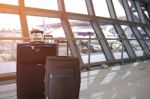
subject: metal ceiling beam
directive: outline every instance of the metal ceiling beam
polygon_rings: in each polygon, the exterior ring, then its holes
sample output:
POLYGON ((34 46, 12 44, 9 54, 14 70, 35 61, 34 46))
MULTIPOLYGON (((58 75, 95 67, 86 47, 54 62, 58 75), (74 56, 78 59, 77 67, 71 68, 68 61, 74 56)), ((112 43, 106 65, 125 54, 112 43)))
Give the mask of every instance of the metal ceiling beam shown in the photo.
POLYGON ((4 4, 0 4, 0 13, 4 13, 15 14, 19 14, 20 10, 19 6, 15 6, 11 5, 12 6, 4 4))
POLYGON ((44 9, 34 8, 26 7, 25 9, 26 15, 36 16, 47 17, 60 18, 63 12, 61 11, 48 10, 44 9))

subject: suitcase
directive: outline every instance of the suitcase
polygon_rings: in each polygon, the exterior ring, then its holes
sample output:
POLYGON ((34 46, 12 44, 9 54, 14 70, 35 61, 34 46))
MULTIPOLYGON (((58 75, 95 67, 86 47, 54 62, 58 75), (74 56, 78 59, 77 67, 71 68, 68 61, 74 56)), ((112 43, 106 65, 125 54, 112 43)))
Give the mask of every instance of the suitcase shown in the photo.
POLYGON ((46 69, 45 78, 45 82, 46 82, 45 86, 46 92, 48 99, 79 99, 80 81, 80 74, 79 63, 79 59, 77 58, 64 56, 50 57, 52 56, 46 58, 46 60, 45 71, 46 69))
POLYGON ((45 66, 46 56, 56 56, 58 52, 57 51, 57 44, 53 43, 39 43, 32 42, 28 43, 23 43, 17 44, 17 99, 45 99, 45 86, 44 82, 45 70, 45 66))

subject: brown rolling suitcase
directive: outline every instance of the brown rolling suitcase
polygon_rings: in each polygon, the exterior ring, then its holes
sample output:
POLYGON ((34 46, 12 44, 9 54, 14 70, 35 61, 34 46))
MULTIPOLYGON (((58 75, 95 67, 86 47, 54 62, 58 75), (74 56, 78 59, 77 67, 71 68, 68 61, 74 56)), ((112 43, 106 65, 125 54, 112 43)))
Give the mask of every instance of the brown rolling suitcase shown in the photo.
POLYGON ((45 89, 44 79, 45 73, 45 66, 46 56, 56 56, 57 54, 57 45, 53 43, 53 44, 46 43, 42 44, 28 43, 21 43, 17 45, 17 96, 18 98, 16 99, 45 99, 45 93, 44 95, 45 89))
MULTIPOLYGON (((57 51, 57 44, 53 43, 45 43, 41 41, 36 41, 36 39, 35 39, 31 41, 33 42, 23 43, 21 43, 17 44, 17 99, 45 99, 45 86, 44 82, 45 70, 45 66, 46 56, 56 56, 58 52, 57 51)), ((44 33, 41 31, 32 31, 32 33, 44 33)))
POLYGON ((80 73, 79 64, 79 60, 78 58, 63 56, 57 56, 55 57, 47 57, 46 60, 45 71, 46 69, 45 77, 46 81, 45 88, 46 86, 46 91, 48 98, 49 99, 79 99, 80 81, 80 73))

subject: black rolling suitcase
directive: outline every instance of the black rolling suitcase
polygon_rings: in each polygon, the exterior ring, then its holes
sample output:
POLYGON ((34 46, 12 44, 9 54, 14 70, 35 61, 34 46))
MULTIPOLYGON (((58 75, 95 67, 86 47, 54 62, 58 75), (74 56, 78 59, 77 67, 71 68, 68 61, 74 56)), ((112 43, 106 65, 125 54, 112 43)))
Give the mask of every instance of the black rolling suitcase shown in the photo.
POLYGON ((17 99, 45 99, 45 86, 44 82, 45 70, 45 64, 46 56, 56 56, 57 54, 57 44, 53 43, 34 42, 29 42, 31 43, 23 43, 17 44, 17 99))
POLYGON ((47 57, 46 60, 45 71, 46 69, 45 77, 46 81, 45 88, 47 93, 48 99, 79 99, 80 81, 80 73, 79 64, 79 60, 78 58, 63 56, 58 56, 56 57, 47 57))

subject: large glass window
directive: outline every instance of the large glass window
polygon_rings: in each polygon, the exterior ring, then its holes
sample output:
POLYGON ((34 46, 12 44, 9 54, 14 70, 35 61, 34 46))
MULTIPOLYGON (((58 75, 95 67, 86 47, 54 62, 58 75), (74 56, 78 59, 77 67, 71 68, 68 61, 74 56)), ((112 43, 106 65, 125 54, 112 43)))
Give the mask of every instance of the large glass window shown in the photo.
MULTIPOLYGON (((16 53, 17 55, 16 50, 17 44, 18 42, 22 42, 23 41, 15 40, 1 40, 7 38, 7 39, 9 38, 11 39, 12 38, 14 39, 18 37, 18 38, 22 38, 22 33, 20 23, 20 19, 19 15, 13 14, 8 14, 0 13, 0 38, 1 36, 0 45, 0 64, 1 66, 0 73, 2 73, 15 72, 16 70, 16 63, 15 65, 16 59, 16 53)), ((7 0, 5 1, 9 1, 11 0, 7 0)), ((15 3, 15 0, 14 1, 15 3)))
POLYGON ((95 10, 95 14, 98 16, 105 17, 111 18, 110 17, 107 4, 106 1, 107 0, 100 0, 102 1, 96 0, 91 0, 93 1, 93 5, 95 10))
POLYGON ((30 33, 30 31, 35 29, 44 31, 44 35, 46 39, 46 42, 54 42, 58 43, 59 46, 59 50, 58 51, 59 55, 64 56, 69 55, 67 54, 71 54, 70 53, 69 49, 67 49, 66 37, 61 23, 60 19, 54 18, 43 17, 33 16, 27 16, 27 19, 29 31, 30 33))
MULTIPOLYGON (((73 34, 75 38, 68 38, 71 39, 75 39, 80 54, 84 64, 90 64, 100 62, 107 61, 106 56, 103 51, 107 48, 102 48, 100 41, 107 40, 108 46, 111 50, 115 58, 116 59, 129 58, 127 51, 124 47, 124 44, 120 38, 121 34, 118 36, 117 30, 119 31, 119 27, 115 26, 115 24, 119 24, 119 20, 113 24, 109 24, 108 20, 114 21, 106 18, 110 18, 110 14, 108 9, 107 0, 91 0, 93 4, 95 15, 99 17, 106 17, 103 23, 99 23, 99 27, 101 28, 105 38, 98 40, 97 36, 91 24, 93 21, 92 19, 88 19, 91 21, 85 21, 74 19, 76 17, 72 17, 72 19, 68 19, 70 23, 73 34)), ((1 9, 0 16, 0 62, 14 62, 15 64, 16 58, 16 51, 17 43, 22 42, 22 32, 20 18, 20 14, 13 14, 12 15, 13 11, 6 9, 1 9)), ((58 45, 58 54, 61 56, 71 55, 72 53, 68 45, 68 41, 67 41, 61 21, 59 18, 52 18, 33 15, 33 16, 26 15, 28 26, 29 32, 35 29, 44 31, 44 37, 46 37, 46 42, 56 42, 58 45)), ((148 45, 150 49, 150 42, 148 32, 144 27, 133 28, 135 32, 137 28, 140 34, 140 36, 132 31, 132 23, 129 22, 130 26, 121 25, 121 28, 127 37, 126 42, 127 40, 131 44, 132 48, 136 54, 136 56, 143 56, 143 51, 144 47, 148 45), (145 46, 140 45, 146 42, 145 46), (142 40, 143 42, 139 42, 142 40)), ((24 0, 25 6, 26 7, 36 8, 48 10, 54 10, 58 11, 58 7, 57 0, 24 0)), ((66 12, 68 12, 88 15, 87 6, 85 0, 64 0, 66 12)), ((115 9, 116 14, 118 19, 122 20, 126 20, 127 25, 128 23, 126 15, 123 7, 122 0, 111 0, 115 9)), ((144 26, 140 22, 140 18, 137 9, 133 0, 127 0, 132 15, 135 22, 139 22, 139 26, 144 26)), ((18 6, 20 0, 0 0, 1 6, 6 4, 8 8, 12 6, 18 6)), ((140 5, 145 17, 145 18, 149 19, 148 9, 140 5)), ((23 10, 18 7, 18 11, 23 10)), ((62 17, 63 15, 65 13, 62 13, 62 17)))
POLYGON ((148 35, 147 34, 143 28, 141 27, 137 27, 137 28, 139 31, 143 39, 149 39, 148 35))
POLYGON ((148 13, 149 12, 145 10, 144 12, 145 16, 149 19, 150 18, 148 13))
POLYGON ((23 41, 15 40, 0 40, 0 62, 10 62, 14 61, 12 62, 16 61, 16 50, 17 44, 18 42, 22 42, 23 41))
POLYGON ((27 16, 28 27, 31 32, 32 29, 36 29, 43 30, 45 34, 48 34, 53 35, 54 38, 61 37, 65 37, 65 33, 64 33, 60 19, 54 18, 43 17, 33 16, 27 16))
POLYGON ((83 14, 87 14, 87 10, 85 0, 64 0, 65 2, 65 7, 67 12, 79 13, 83 14))
POLYGON ((144 13, 148 19, 150 18, 148 13, 149 12, 145 10, 144 13))
POLYGON ((134 2, 132 0, 128 0, 129 7, 131 11, 131 13, 134 15, 132 15, 135 22, 140 22, 140 18, 138 12, 137 13, 137 8, 135 6, 134 2))
POLYGON ((115 26, 108 24, 110 25, 104 24, 101 23, 100 26, 106 39, 118 39, 119 38, 117 33, 114 27, 115 26))
POLYGON ((142 6, 141 7, 141 8, 144 13, 142 13, 146 16, 145 17, 149 19, 150 18, 147 10, 146 7, 142 6))
POLYGON ((150 48, 150 44, 149 37, 145 31, 144 28, 140 27, 137 27, 137 28, 139 31, 142 37, 142 38, 146 43, 149 48, 150 48))
POLYGON ((90 63, 98 62, 102 61, 106 61, 106 59, 103 52, 99 42, 97 39, 97 38, 96 34, 95 34, 93 29, 90 23, 90 22, 75 20, 69 20, 71 25, 72 30, 76 39, 76 42, 78 46, 79 51, 81 55, 82 59, 85 64, 90 63))
POLYGON ((126 15, 124 9, 122 5, 122 1, 121 3, 120 0, 112 0, 114 5, 115 11, 118 19, 123 20, 127 20, 126 15))
POLYGON ((6 4, 17 5, 18 5, 18 0, 12 0, 14 1, 10 0, 0 0, 0 3, 6 4))
POLYGON ((135 37, 135 36, 130 27, 125 25, 121 25, 122 28, 125 34, 131 45, 137 56, 143 56, 143 51, 140 45, 135 37))
POLYGON ((40 8, 44 9, 57 10, 58 10, 57 0, 24 0, 25 2, 25 6, 28 7, 40 8))
POLYGON ((0 37, 22 37, 21 27, 20 24, 20 20, 19 15, 11 14, 6 14, 0 13, 0 37))
POLYGON ((126 52, 123 47, 122 42, 121 42, 117 33, 113 25, 111 24, 103 24, 105 23, 102 24, 101 22, 100 26, 107 41, 109 45, 109 47, 111 50, 113 54, 116 59, 127 58, 128 58, 128 56, 126 52), (123 50, 123 54, 122 52, 123 50))

